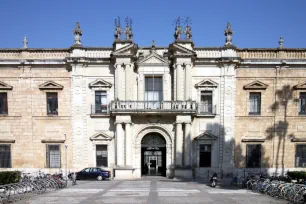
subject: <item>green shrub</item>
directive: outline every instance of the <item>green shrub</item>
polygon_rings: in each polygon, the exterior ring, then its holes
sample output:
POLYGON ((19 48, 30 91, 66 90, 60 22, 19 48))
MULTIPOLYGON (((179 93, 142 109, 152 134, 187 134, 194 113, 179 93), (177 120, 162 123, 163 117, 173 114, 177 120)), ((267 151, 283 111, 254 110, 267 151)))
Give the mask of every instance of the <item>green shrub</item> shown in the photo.
POLYGON ((306 172, 304 171, 290 171, 292 172, 287 172, 287 175, 293 179, 302 179, 306 180, 306 172))
POLYGON ((19 182, 21 177, 21 172, 19 171, 2 171, 4 172, 0 172, 0 185, 3 185, 13 183, 19 182))

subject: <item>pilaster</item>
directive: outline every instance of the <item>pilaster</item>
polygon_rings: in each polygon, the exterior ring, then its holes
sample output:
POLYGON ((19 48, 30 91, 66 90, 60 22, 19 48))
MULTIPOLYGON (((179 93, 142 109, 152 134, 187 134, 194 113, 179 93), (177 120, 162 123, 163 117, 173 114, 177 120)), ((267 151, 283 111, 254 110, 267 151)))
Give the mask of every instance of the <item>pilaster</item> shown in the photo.
POLYGON ((185 140, 184 157, 184 165, 187 166, 191 166, 192 162, 191 154, 192 156, 191 149, 191 142, 192 144, 191 137, 191 123, 185 123, 185 132, 184 130, 185 135, 184 136, 185 140))
POLYGON ((123 167, 124 165, 124 141, 123 128, 122 123, 116 121, 116 148, 117 166, 119 167, 123 167))
POLYGON ((177 122, 176 125, 176 166, 182 166, 183 164, 183 159, 182 161, 183 155, 183 137, 182 124, 181 122, 177 122))
POLYGON ((181 64, 177 64, 176 67, 176 100, 182 100, 180 101, 184 100, 184 96, 183 83, 182 85, 183 80, 184 72, 183 74, 183 69, 181 64))
POLYGON ((185 100, 191 100, 191 89, 190 85, 191 83, 191 64, 186 64, 185 67, 185 100))
POLYGON ((126 123, 125 126, 125 145, 126 155, 125 153, 126 157, 126 166, 130 166, 131 168, 132 164, 132 139, 131 135, 132 137, 131 130, 131 123, 126 123))

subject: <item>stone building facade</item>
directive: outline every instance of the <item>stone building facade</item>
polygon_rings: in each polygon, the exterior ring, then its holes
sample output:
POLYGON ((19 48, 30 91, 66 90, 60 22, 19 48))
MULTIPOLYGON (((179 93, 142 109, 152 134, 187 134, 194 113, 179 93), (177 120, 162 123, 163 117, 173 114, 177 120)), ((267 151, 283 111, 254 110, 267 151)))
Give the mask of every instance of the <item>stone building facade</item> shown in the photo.
MULTIPOLYGON (((175 29, 174 42, 167 47, 156 46, 154 42, 149 47, 140 47, 134 42, 131 24, 127 23, 123 40, 121 27, 117 20, 113 47, 86 47, 81 44, 82 31, 78 22, 74 31, 75 43, 72 47, 65 49, 29 49, 25 38, 23 49, 0 49, 0 164, 3 169, 40 170, 51 172, 70 170, 75 171, 88 167, 99 166, 110 170, 115 178, 139 178, 144 175, 158 175, 170 177, 207 178, 209 172, 219 172, 228 173, 244 168, 264 168, 268 170, 281 167, 288 168, 295 168, 296 156, 296 145, 304 142, 303 95, 305 87, 305 69, 306 49, 239 49, 232 44, 232 30, 229 23, 225 31, 226 41, 224 47, 196 47, 192 40, 191 26, 187 25, 183 30, 178 21, 175 29)), ((299 152, 304 151, 302 147, 298 147, 299 152)), ((303 158, 299 158, 299 163, 303 163, 303 158)))

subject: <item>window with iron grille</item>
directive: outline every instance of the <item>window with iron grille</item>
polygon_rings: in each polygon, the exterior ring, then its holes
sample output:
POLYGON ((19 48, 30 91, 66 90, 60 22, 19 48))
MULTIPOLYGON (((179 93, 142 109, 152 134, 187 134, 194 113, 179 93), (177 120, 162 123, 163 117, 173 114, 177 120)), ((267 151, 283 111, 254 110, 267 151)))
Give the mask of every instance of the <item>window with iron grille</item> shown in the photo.
POLYGON ((306 114, 306 92, 301 92, 299 98, 299 103, 300 107, 298 108, 300 108, 299 113, 302 114, 306 114))
POLYGON ((261 166, 261 144, 248 144, 250 145, 246 145, 246 167, 249 168, 260 168, 261 166))
POLYGON ((8 114, 8 108, 7 97, 7 93, 0 93, 0 114, 8 114))
POLYGON ((259 115, 261 111, 261 93, 253 92, 254 93, 250 93, 249 97, 250 109, 249 114, 252 115, 259 115))
POLYGON ((0 145, 0 168, 11 168, 11 145, 7 144, 3 145, 4 144, 0 145))
POLYGON ((61 168, 61 158, 60 145, 47 145, 46 148, 46 157, 47 168, 61 168))
POLYGON ((95 113, 106 113, 107 111, 107 92, 105 91, 96 91, 95 94, 95 113))
POLYGON ((46 93, 47 95, 47 114, 50 115, 58 115, 58 97, 57 93, 46 93))
POLYGON ((296 167, 306 167, 306 145, 296 145, 296 167))
POLYGON ((201 113, 212 113, 213 106, 212 101, 212 91, 201 91, 201 102, 199 106, 200 112, 201 113))
POLYGON ((96 165, 99 166, 108 167, 108 156, 107 145, 96 145, 96 165))
POLYGON ((211 145, 204 144, 200 144, 199 155, 200 153, 199 157, 200 155, 199 162, 199 167, 211 167, 211 145))

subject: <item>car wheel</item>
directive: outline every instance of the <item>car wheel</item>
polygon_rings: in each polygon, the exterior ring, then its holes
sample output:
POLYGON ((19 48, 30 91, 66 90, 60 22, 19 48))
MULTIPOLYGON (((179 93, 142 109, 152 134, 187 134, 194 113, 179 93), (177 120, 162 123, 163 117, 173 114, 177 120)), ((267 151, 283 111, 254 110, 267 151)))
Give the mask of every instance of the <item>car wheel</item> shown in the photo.
POLYGON ((97 179, 98 181, 102 181, 103 179, 103 177, 102 176, 98 176, 97 179))

